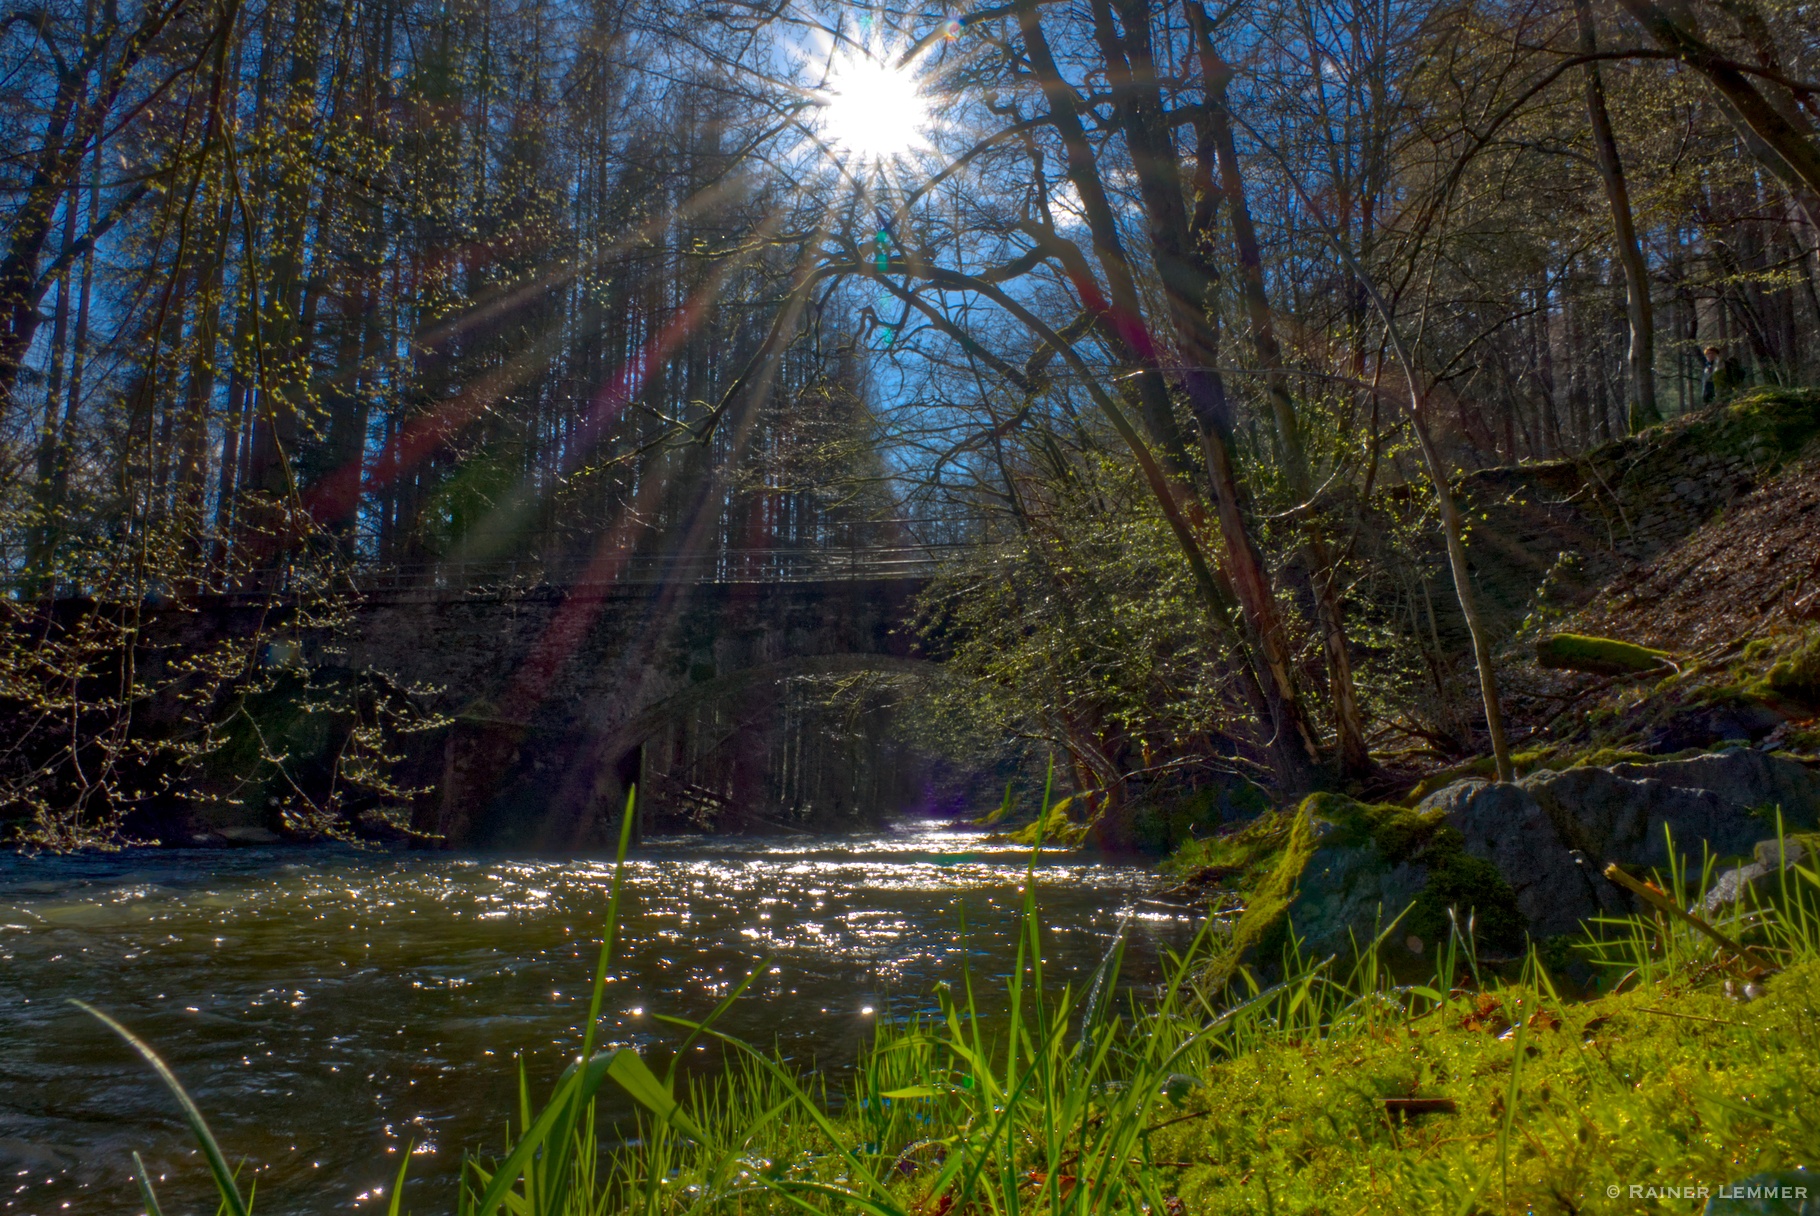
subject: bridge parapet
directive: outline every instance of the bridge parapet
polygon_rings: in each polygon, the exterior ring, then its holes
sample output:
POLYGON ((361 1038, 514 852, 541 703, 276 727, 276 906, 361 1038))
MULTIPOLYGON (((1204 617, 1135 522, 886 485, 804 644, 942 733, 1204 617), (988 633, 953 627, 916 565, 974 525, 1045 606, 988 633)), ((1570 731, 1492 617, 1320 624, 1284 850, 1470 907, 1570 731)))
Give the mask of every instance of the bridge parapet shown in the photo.
POLYGON ((587 562, 521 557, 360 566, 355 570, 355 586, 368 595, 469 598, 549 588, 569 590, 626 587, 643 593, 656 586, 695 587, 927 580, 936 574, 943 564, 971 546, 956 543, 838 548, 764 548, 721 550, 691 555, 642 554, 612 555, 587 562))

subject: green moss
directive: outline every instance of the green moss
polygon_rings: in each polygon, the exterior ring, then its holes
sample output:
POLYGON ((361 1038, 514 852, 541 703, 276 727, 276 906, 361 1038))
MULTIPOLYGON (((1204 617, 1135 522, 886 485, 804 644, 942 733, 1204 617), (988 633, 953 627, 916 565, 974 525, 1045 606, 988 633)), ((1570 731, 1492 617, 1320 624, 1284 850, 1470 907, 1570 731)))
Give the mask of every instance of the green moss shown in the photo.
POLYGON ((1317 793, 1304 800, 1303 809, 1313 817, 1337 827, 1339 831, 1324 838, 1323 843, 1357 847, 1374 846, 1388 864, 1394 865, 1415 859, 1442 833, 1447 831, 1441 811, 1421 812, 1405 806, 1363 803, 1339 794, 1317 793))
MULTIPOLYGON (((1069 846, 1081 843, 1090 824, 1075 822, 1070 813, 1076 797, 1068 797, 1054 804, 1046 817, 1034 819, 1029 823, 1006 834, 1006 839, 1015 843, 1032 846, 1038 845, 1069 846)), ((1088 806, 1086 799, 1081 799, 1083 810, 1088 806)))
MULTIPOLYGON (((1413 806, 1432 793, 1458 781, 1473 777, 1491 779, 1496 773, 1494 757, 1483 756, 1466 763, 1450 767, 1430 774, 1417 783, 1403 799, 1404 804, 1413 806)), ((1543 746, 1513 753, 1512 762, 1516 775, 1520 777, 1553 763, 1557 750, 1554 746, 1543 746)))
POLYGON ((1768 691, 1779 697, 1805 705, 1814 706, 1820 705, 1820 633, 1816 633, 1795 651, 1775 663, 1763 680, 1768 691))
POLYGON ((1302 1043, 1281 1043, 1214 1065, 1190 1100, 1190 1117, 1154 1134, 1151 1151, 1158 1159, 1185 1162, 1174 1192, 1196 1216, 1264 1213, 1580 1212, 1592 1216, 1649 1211, 1699 1212, 1703 1202, 1641 1202, 1611 1186, 1722 1183, 1820 1160, 1820 1123, 1796 1113, 1820 1106, 1819 967, 1809 964, 1771 980, 1766 998, 1742 1006, 1726 1000, 1716 986, 1651 988, 1568 1006, 1507 990, 1482 997, 1486 1018, 1435 1017, 1302 1043), (1405 1120, 1388 1119, 1381 1099, 1406 1096, 1445 1097, 1455 1109, 1405 1120), (1514 1020, 1524 1023, 1520 1038, 1500 1038, 1497 1031, 1514 1020))
POLYGON ((1258 785, 1239 779, 1232 784, 1205 788, 1187 796, 1140 804, 1131 811, 1129 831, 1132 843, 1148 852, 1166 854, 1183 847, 1189 841, 1209 835, 1229 821, 1254 818, 1270 809, 1269 797, 1258 785))
POLYGON ((1744 676, 1738 680, 1717 680, 1692 689, 1682 700, 1684 704, 1716 708, 1737 707, 1758 702, 1760 698, 1754 692, 1753 683, 1759 683, 1744 676))
POLYGON ((1445 940, 1450 928, 1450 910, 1463 917, 1472 914, 1476 939, 1498 951, 1511 952, 1521 948, 1526 924, 1517 908, 1514 891, 1494 864, 1465 852, 1456 842, 1452 848, 1436 848, 1427 859, 1428 878, 1404 922, 1410 932, 1429 941, 1445 940))
POLYGON ((1740 656, 1741 660, 1746 663, 1755 663, 1773 657, 1775 650, 1775 643, 1773 639, 1767 638, 1759 638, 1749 642, 1744 646, 1740 656))
POLYGON ((1745 393, 1727 407, 1720 421, 1720 426, 1728 429, 1741 428, 1752 436, 1762 435, 1771 441, 1775 456, 1789 456, 1798 453, 1820 432, 1820 392, 1810 389, 1795 390, 1771 387, 1762 387, 1745 393))
POLYGON ((1593 767, 1609 767, 1613 765, 1627 763, 1652 763, 1673 758, 1680 758, 1679 754, 1675 757, 1660 756, 1616 747, 1598 747, 1577 756, 1566 767, 1572 768, 1593 767))
POLYGON ((1191 876, 1209 868, 1232 872, 1238 879, 1237 885, 1243 886, 1260 876, 1281 850, 1288 836, 1294 816, 1284 811, 1268 811, 1234 830, 1185 842, 1158 867, 1166 875, 1179 878, 1191 876))
POLYGON ((1265 959, 1280 958, 1287 943, 1288 919, 1284 914, 1295 899, 1302 874, 1315 851, 1317 833, 1309 805, 1311 798, 1290 819, 1281 846, 1272 864, 1247 894, 1245 909, 1234 926, 1224 948, 1203 972, 1200 980, 1205 990, 1216 991, 1223 988, 1247 955, 1265 959))
MULTIPOLYGON (((1304 800, 1300 810, 1316 827, 1321 855, 1332 859, 1324 871, 1331 880, 1335 874, 1379 874, 1407 865, 1419 868, 1422 878, 1401 930, 1430 941, 1447 937, 1451 912, 1476 918, 1478 940, 1499 953, 1520 950, 1524 939, 1524 925, 1513 890, 1494 864, 1466 853, 1463 839, 1439 811, 1421 812, 1405 806, 1362 803, 1342 795, 1320 792, 1304 800), (1328 850, 1355 850, 1353 856, 1335 855, 1328 850)), ((1359 890, 1376 891, 1375 879, 1356 889, 1351 879, 1343 879, 1339 890, 1304 889, 1295 904, 1318 923, 1351 922, 1354 930, 1365 933, 1371 926, 1359 921, 1372 915, 1372 908, 1356 905, 1359 890)), ((1280 924, 1269 934, 1259 934, 1259 958, 1269 960, 1286 942, 1290 925, 1280 924)), ((1384 916, 1395 916, 1405 910, 1402 906, 1381 908, 1384 916)), ((1299 914, 1291 907, 1289 920, 1299 914)))
POLYGON ((1560 633, 1538 640, 1535 646, 1538 663, 1545 668, 1570 670, 1600 675, 1621 675, 1669 669, 1667 653, 1620 640, 1568 633, 1560 633))
MULTIPOLYGON (((1450 908, 1462 915, 1475 914, 1480 939, 1503 951, 1521 947, 1524 923, 1517 909, 1514 892, 1493 863, 1466 853, 1460 833, 1448 825, 1441 811, 1420 812, 1405 806, 1360 803, 1338 795, 1316 794, 1303 804, 1316 817, 1341 829, 1322 843, 1373 847, 1386 867, 1415 864, 1426 870, 1426 880, 1403 924, 1409 932, 1430 941, 1447 936, 1450 908)), ((1391 915, 1402 909, 1386 909, 1391 915)))

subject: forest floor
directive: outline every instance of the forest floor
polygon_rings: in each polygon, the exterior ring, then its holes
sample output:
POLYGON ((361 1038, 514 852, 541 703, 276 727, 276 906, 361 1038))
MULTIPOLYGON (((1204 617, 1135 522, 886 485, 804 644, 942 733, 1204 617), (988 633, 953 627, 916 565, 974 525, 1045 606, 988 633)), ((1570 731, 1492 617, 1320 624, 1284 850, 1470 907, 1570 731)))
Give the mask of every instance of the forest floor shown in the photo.
POLYGON ((1750 640, 1799 629, 1820 619, 1820 454, 1802 460, 1752 492, 1662 557, 1618 578, 1565 624, 1576 632, 1614 636, 1684 655, 1716 655, 1750 640))

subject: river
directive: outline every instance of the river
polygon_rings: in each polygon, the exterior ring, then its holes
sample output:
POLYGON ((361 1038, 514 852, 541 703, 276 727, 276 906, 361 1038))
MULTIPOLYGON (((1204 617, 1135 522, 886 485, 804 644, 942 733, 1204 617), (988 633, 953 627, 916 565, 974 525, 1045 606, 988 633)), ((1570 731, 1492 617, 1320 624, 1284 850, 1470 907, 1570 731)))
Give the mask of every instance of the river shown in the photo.
MULTIPOLYGON (((125 1045, 67 1001, 79 997, 118 1017, 161 1051, 208 1116, 225 1150, 257 1179, 259 1216, 385 1209, 384 1189, 405 1150, 415 1154, 406 1205, 419 1213, 452 1211, 462 1150, 496 1145, 515 1102, 515 1056, 524 1053, 534 1086, 541 1089, 577 1048, 612 871, 611 862, 387 852, 337 847, 206 852, 141 850, 108 856, 0 859, 0 1213, 136 1213, 130 1152, 143 1154, 168 1211, 210 1210, 206 1176, 171 1099, 125 1045)), ((871 1033, 874 1018, 925 1008, 934 983, 970 965, 976 980, 1008 973, 1028 851, 938 823, 855 837, 676 838, 650 841, 629 861, 619 960, 607 995, 604 1034, 611 1043, 649 1046, 673 1040, 654 1013, 700 1017, 765 958, 771 966, 722 1024, 748 1041, 779 1044, 795 1062, 840 1068, 871 1033)), ((1140 900, 1150 875, 1142 867, 1056 854, 1036 870, 1050 968, 1088 970, 1124 924, 1131 939, 1129 980, 1153 980, 1160 946, 1186 942, 1189 920, 1140 900)))

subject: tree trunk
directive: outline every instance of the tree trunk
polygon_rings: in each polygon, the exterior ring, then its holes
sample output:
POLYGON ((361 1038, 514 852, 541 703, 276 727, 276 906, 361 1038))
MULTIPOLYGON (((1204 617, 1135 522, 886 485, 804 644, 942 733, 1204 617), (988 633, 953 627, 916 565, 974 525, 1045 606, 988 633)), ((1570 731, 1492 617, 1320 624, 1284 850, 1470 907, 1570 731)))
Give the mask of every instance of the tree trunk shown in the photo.
MULTIPOLYGON (((1629 340, 1628 354, 1629 390, 1628 430, 1632 432, 1662 420, 1656 401, 1654 369, 1655 329, 1647 265, 1636 234, 1626 180, 1610 121, 1599 67, 1596 62, 1585 65, 1586 101, 1596 161, 1613 218, 1615 249, 1625 278, 1629 340)), ((1589 0, 1575 0, 1580 50, 1585 56, 1597 53, 1596 33, 1589 0)))
MULTIPOLYGON (((1703 39, 1691 22, 1678 21, 1653 0, 1618 0, 1620 4, 1660 46, 1703 74, 1735 112, 1742 123, 1761 141, 1769 155, 1764 158, 1780 174, 1783 168, 1813 195, 1820 196, 1820 150, 1757 89, 1748 76, 1731 65, 1725 56, 1703 39)), ((1820 217, 1810 217, 1819 225, 1820 217)))
MULTIPOLYGON (((1291 170, 1288 179, 1304 207, 1319 225, 1329 243, 1368 294, 1385 327, 1386 336, 1407 382, 1410 420, 1437 497, 1451 573, 1460 606, 1471 636, 1482 699, 1498 780, 1505 783, 1515 778, 1505 729, 1488 634, 1479 615, 1464 545, 1462 527, 1445 464, 1430 430, 1427 394, 1420 378, 1414 350, 1408 345, 1389 302, 1291 170)), ((1280 152, 1272 150, 1288 170, 1280 152)))
MULTIPOLYGON (((1305 788, 1319 762, 1319 748, 1296 691, 1290 649, 1269 576, 1243 513, 1244 496, 1229 454, 1232 431, 1224 389, 1210 363, 1212 346, 1202 305, 1208 277, 1183 254, 1188 238, 1182 190, 1159 106, 1143 104, 1156 89, 1151 79, 1139 95, 1126 68, 1125 83, 1132 100, 1123 107, 1156 260, 1180 346, 1188 364, 1180 376, 1201 431, 1218 523, 1227 551, 1227 575, 1263 665, 1262 684, 1271 708, 1265 727, 1270 733, 1280 773, 1291 788, 1305 788)), ((1072 275, 1085 308, 1107 315, 1129 361, 1161 383, 1159 353, 1146 327, 1110 205, 1080 117, 1078 98, 1055 64, 1035 9, 1024 8, 1018 14, 1020 28, 1050 108, 1050 118, 1067 148, 1068 176, 1081 197, 1112 294, 1109 305, 1078 272, 1072 275)), ((1167 455, 1178 446, 1171 415, 1158 445, 1167 455)), ((1110 13, 1101 0, 1095 11, 1101 25, 1110 27, 1110 13)), ((1174 497, 1166 483, 1152 487, 1160 499, 1174 497)), ((1167 515, 1177 510, 1174 502, 1161 502, 1167 515)))
MULTIPOLYGON (((1219 170, 1219 189, 1227 204, 1254 350, 1263 371, 1293 500, 1310 511, 1305 531, 1304 556, 1315 598, 1343 772, 1350 777, 1364 775, 1373 768, 1362 725, 1337 582, 1337 565, 1311 503, 1313 492, 1312 478, 1295 408, 1285 376, 1264 281, 1261 252, 1245 193, 1227 102, 1230 69, 1214 51, 1203 13, 1197 13, 1205 106, 1205 137, 1219 170)), ((1202 148, 1200 157, 1205 163, 1208 149, 1202 148)), ((1211 179, 1212 165, 1203 172, 1211 179)))

